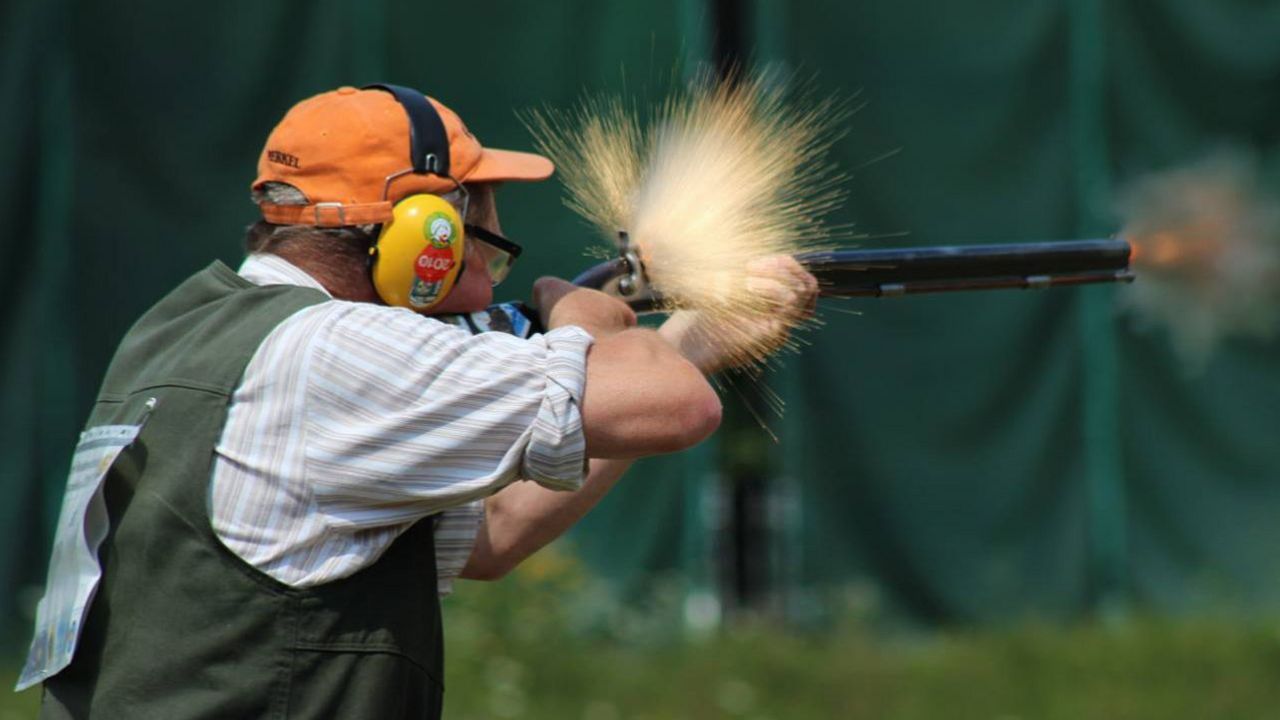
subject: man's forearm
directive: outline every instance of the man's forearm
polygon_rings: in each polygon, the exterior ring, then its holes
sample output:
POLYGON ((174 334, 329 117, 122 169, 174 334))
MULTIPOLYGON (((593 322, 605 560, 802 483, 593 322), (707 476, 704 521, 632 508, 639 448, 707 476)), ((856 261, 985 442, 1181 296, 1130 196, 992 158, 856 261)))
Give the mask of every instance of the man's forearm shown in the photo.
POLYGON ((580 519, 614 486, 632 464, 631 460, 593 458, 589 462, 588 471, 583 486, 574 492, 552 491, 531 481, 513 483, 486 500, 484 521, 469 559, 461 574, 462 578, 488 580, 500 578, 529 556, 559 536, 580 519))
MULTIPOLYGON (((591 458, 582 488, 573 492, 552 491, 532 482, 514 482, 485 501, 485 521, 479 531, 471 554, 461 574, 462 578, 488 580, 500 578, 529 556, 561 535, 595 506, 634 463, 631 459, 591 458)), ((657 334, 704 372, 719 366, 717 359, 698 344, 693 314, 679 312, 660 327, 657 334)))

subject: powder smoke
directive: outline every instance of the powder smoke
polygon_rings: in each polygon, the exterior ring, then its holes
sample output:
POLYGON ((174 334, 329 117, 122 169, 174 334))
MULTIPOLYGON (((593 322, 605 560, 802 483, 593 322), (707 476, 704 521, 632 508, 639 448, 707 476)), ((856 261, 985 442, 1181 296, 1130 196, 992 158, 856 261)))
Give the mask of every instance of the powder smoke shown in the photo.
POLYGON ((1120 296, 1121 305, 1143 322, 1168 327, 1176 350, 1192 371, 1204 368, 1217 341, 1230 336, 1272 337, 1280 325, 1280 198, 1265 188, 1255 159, 1241 151, 1219 151, 1197 163, 1140 179, 1121 195, 1120 210, 1127 223, 1123 233, 1133 246, 1137 281, 1120 296))

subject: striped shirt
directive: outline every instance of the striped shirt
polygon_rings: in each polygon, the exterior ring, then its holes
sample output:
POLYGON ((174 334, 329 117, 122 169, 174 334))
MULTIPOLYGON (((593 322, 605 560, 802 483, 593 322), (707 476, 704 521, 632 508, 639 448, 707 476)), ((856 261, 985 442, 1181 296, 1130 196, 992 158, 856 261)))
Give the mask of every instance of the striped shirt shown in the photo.
MULTIPOLYGON (((436 516, 435 536, 439 592, 446 594, 469 557, 483 514, 483 499, 518 479, 533 480, 550 489, 573 490, 583 482, 585 445, 579 408, 585 379, 585 354, 593 339, 578 327, 564 327, 525 340, 501 333, 472 334, 456 326, 402 309, 364 303, 331 300, 303 309, 281 323, 257 349, 231 399, 226 425, 215 450, 209 514, 218 539, 245 562, 291 587, 310 587, 348 576, 375 562, 398 536, 420 518, 436 516)), ((262 254, 248 257, 238 272, 254 284, 287 284, 325 290, 315 279, 278 256, 262 254)))

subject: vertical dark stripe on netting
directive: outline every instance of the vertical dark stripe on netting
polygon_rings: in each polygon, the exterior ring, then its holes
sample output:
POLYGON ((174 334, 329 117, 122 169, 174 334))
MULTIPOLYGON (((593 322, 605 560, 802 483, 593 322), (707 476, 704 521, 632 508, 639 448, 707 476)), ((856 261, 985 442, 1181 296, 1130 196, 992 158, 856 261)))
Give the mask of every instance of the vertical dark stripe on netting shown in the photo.
MULTIPOLYGON (((1113 287, 1096 286, 1081 289, 1078 303, 1082 364, 1082 409, 1091 600, 1098 611, 1108 615, 1123 610, 1126 592, 1126 502, 1120 438, 1117 342, 1112 311, 1113 287)), ((1066 5, 1070 30, 1070 99, 1078 236, 1098 236, 1109 232, 1108 209, 1111 187, 1107 125, 1106 18, 1103 0, 1070 0, 1066 5)))
MULTIPOLYGON (((772 566, 774 518, 770 512, 774 481, 769 452, 760 451, 772 443, 759 421, 775 422, 764 400, 761 384, 764 380, 745 373, 729 373, 732 390, 729 396, 721 435, 725 439, 721 456, 725 473, 720 534, 719 570, 723 599, 730 608, 741 610, 761 610, 775 603, 777 580, 772 566)), ((743 77, 750 59, 751 3, 746 0, 710 0, 712 16, 712 59, 718 80, 731 82, 743 77)))
MULTIPOLYGON (((34 251, 28 238, 36 228, 28 209, 36 200, 31 175, 39 170, 36 113, 30 99, 38 89, 39 19, 46 14, 35 1, 14 3, 0 12, 0 100, 6 109, 0 137, 0 207, 8 220, 7 230, 13 235, 0 244, 0 266, 5 274, 0 289, 0 345, 5 349, 0 355, 0 459, 0 492, 6 500, 0 504, 0 522, 5 534, 0 545, 0 617, 14 618, 16 592, 26 579, 23 572, 26 543, 39 537, 40 522, 31 509, 40 493, 35 447, 39 432, 30 418, 38 404, 35 387, 37 344, 33 336, 39 325, 31 312, 29 264, 34 251)), ((29 628, 6 623, 0 637, 12 644, 26 641, 29 628)))
POLYGON ((6 617, 18 619, 20 636, 27 632, 24 608, 10 607, 24 587, 37 588, 44 580, 48 543, 57 516, 75 432, 68 421, 75 414, 76 367, 73 343, 76 302, 71 292, 73 273, 93 270, 79 265, 69 235, 74 117, 72 105, 72 67, 67 33, 69 2, 29 3, 17 4, 2 18, 21 30, 6 45, 3 97, 17 116, 0 141, 10 146, 4 156, 12 163, 0 180, 11 208, 9 229, 14 265, 5 268, 9 297, 0 330, 6 350, 0 362, 0 487, 6 501, 1 518, 6 535, 0 559, 0 608, 6 617))
POLYGON ((744 0, 710 0, 713 16, 712 56, 718 76, 724 78, 741 69, 747 57, 747 23, 748 3, 744 0))

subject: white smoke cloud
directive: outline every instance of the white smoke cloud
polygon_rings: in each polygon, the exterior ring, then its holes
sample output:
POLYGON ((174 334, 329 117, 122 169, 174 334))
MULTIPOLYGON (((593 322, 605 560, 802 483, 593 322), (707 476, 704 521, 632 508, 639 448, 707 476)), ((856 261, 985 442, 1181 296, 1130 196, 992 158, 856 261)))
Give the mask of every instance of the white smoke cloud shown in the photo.
POLYGON ((1125 221, 1124 236, 1133 244, 1137 281, 1119 294, 1120 305, 1142 325, 1166 327, 1176 350, 1192 373, 1205 368, 1215 346, 1225 338, 1240 336, 1271 338, 1280 327, 1280 189, 1265 185, 1255 156, 1240 150, 1225 149, 1212 153, 1198 162, 1141 178, 1121 194, 1118 207, 1125 221))

